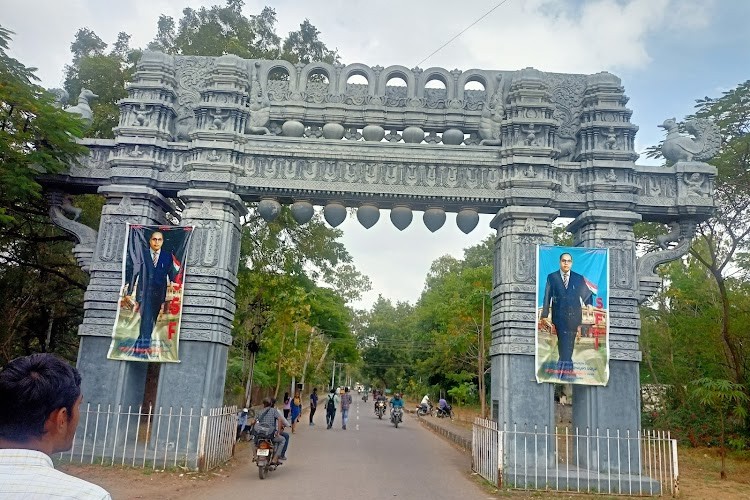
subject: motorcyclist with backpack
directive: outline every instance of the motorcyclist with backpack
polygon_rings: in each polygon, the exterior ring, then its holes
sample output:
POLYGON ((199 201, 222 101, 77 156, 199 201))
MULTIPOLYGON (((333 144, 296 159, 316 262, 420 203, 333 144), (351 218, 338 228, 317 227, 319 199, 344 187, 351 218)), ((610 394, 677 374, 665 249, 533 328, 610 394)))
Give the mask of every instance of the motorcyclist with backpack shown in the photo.
POLYGON ((326 410, 326 415, 327 429, 331 429, 333 425, 334 420, 337 406, 339 405, 339 398, 335 392, 335 388, 331 388, 330 393, 328 394, 325 406, 326 410))
POLYGON ((266 438, 271 440, 274 444, 274 454, 271 464, 276 465, 280 464, 279 459, 285 439, 281 435, 282 427, 277 410, 273 406, 273 400, 269 397, 265 397, 262 402, 263 408, 253 423, 253 430, 256 440, 266 438))

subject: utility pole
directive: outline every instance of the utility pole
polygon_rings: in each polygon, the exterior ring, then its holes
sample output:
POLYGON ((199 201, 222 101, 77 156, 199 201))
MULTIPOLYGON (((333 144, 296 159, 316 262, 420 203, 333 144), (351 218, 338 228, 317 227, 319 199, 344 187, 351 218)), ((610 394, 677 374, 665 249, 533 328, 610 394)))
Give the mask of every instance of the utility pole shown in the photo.
POLYGON ((335 377, 336 363, 334 359, 333 364, 332 374, 331 381, 331 389, 335 389, 335 377))
POLYGON ((305 359, 303 366, 302 372, 301 383, 303 387, 303 391, 305 388, 305 384, 306 372, 308 364, 310 359, 311 353, 311 346, 315 332, 314 327, 310 333, 305 359))
POLYGON ((484 357, 485 349, 484 345, 485 343, 485 292, 482 290, 482 314, 479 344, 478 375, 478 386, 480 398, 481 414, 482 419, 486 417, 486 405, 484 376, 485 366, 485 361, 484 357))
MULTIPOLYGON (((291 380, 291 391, 290 393, 293 398, 296 393, 296 375, 293 374, 291 380)), ((295 324, 294 339, 294 345, 295 361, 296 359, 296 353, 298 333, 298 325, 295 324)))

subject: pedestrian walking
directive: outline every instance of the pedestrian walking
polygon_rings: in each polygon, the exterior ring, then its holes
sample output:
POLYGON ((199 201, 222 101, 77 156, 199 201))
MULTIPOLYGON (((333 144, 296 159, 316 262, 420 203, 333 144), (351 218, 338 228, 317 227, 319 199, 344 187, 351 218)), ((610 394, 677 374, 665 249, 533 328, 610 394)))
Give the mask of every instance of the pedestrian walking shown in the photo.
POLYGON ((293 398, 290 405, 291 409, 291 417, 290 415, 291 428, 293 435, 295 432, 297 422, 298 423, 301 413, 302 408, 300 391, 296 390, 293 398))
POLYGON ((284 392, 283 405, 283 412, 284 418, 288 419, 290 418, 291 404, 291 400, 290 396, 288 392, 284 392))
POLYGON ((310 396, 310 403, 309 426, 315 426, 313 419, 317 406, 318 400, 317 388, 313 388, 313 390, 310 396))
POLYGON ((341 398, 341 405, 342 425, 342 429, 345 430, 347 429, 347 424, 348 418, 349 408, 352 402, 352 397, 350 393, 350 389, 348 386, 344 388, 344 393, 341 398))
POLYGON ((331 429, 335 418, 336 410, 339 402, 339 398, 335 392, 335 388, 331 388, 330 392, 327 397, 326 406, 326 415, 327 429, 331 429))

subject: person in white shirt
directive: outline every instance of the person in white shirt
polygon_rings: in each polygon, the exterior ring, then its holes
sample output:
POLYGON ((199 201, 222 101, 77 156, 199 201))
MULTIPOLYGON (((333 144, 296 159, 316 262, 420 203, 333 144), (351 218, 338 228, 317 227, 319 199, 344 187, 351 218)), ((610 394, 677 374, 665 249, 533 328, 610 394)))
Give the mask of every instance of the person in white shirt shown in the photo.
POLYGON ((82 399, 80 388, 81 378, 78 371, 54 355, 41 353, 15 359, 0 370, 0 455, 0 500, 23 499, 43 499, 110 500, 111 496, 103 488, 55 469, 50 456, 71 449, 80 414, 79 409, 82 399))
POLYGON ((422 399, 420 405, 423 409, 424 411, 428 411, 431 403, 428 395, 426 393, 425 395, 422 399))

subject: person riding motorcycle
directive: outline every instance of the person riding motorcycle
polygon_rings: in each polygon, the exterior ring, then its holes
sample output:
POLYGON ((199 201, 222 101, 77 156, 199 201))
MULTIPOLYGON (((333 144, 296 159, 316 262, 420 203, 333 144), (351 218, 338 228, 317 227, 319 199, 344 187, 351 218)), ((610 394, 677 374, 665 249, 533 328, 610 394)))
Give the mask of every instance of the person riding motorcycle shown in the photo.
POLYGON ((447 402, 444 398, 441 398, 438 403, 438 411, 441 412, 446 415, 450 415, 450 407, 447 402))
POLYGON ((391 399, 389 403, 391 408, 392 413, 394 408, 398 407, 403 409, 404 403, 400 393, 395 393, 393 398, 391 399))
POLYGON ((420 406, 423 410, 425 413, 429 411, 431 403, 429 397, 429 395, 425 394, 421 401, 420 406))
POLYGON ((383 402, 383 403, 387 402, 387 399, 382 392, 383 391, 379 391, 375 399, 374 406, 375 411, 377 411, 378 402, 383 402))

